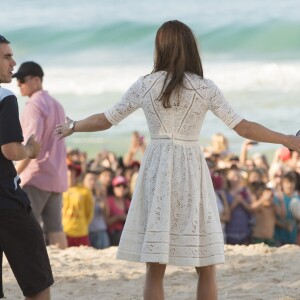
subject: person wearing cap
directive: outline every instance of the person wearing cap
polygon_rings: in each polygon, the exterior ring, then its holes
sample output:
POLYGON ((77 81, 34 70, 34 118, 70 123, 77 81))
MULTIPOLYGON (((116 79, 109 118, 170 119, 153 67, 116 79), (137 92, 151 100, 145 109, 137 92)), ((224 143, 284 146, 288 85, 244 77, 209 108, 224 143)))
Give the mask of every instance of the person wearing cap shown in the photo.
MULTIPOLYGON (((38 157, 40 149, 40 144, 35 140, 35 136, 28 134, 28 139, 25 145, 21 144, 24 140, 19 119, 18 106, 16 96, 9 90, 0 87, 0 201, 0 261, 1 265, 0 276, 0 298, 4 297, 2 282, 2 257, 4 253, 22 291, 24 296, 28 299, 46 300, 50 298, 50 287, 54 281, 42 231, 32 213, 29 199, 24 191, 20 188, 20 180, 12 161, 17 161, 25 159, 34 159, 38 157)), ((12 73, 13 69, 16 64, 13 58, 13 54, 9 41, 0 34, 0 83, 10 83, 12 80, 12 73)))
POLYGON ((69 187, 67 191, 63 193, 63 204, 62 213, 63 229, 66 234, 69 247, 82 245, 86 246, 90 246, 89 236, 88 235, 89 229, 89 225, 93 219, 94 211, 94 199, 91 190, 87 188, 80 184, 81 166, 75 162, 68 162, 68 183, 69 187))
POLYGON ((125 221, 126 219, 130 204, 130 200, 124 197, 125 195, 127 184, 125 177, 121 176, 117 176, 112 179, 113 193, 115 195, 107 197, 105 208, 105 216, 108 227, 108 229, 110 240, 110 246, 118 246, 124 226, 125 221))
POLYGON ((50 245, 55 245, 62 249, 67 248, 67 241, 62 226, 62 217, 61 213, 62 201, 62 193, 67 190, 66 146, 64 141, 56 142, 52 133, 57 122, 63 122, 65 119, 65 113, 61 104, 51 96, 43 88, 43 81, 44 73, 40 65, 33 61, 29 61, 21 64, 18 70, 13 76, 17 80, 21 95, 29 97, 21 116, 21 123, 24 136, 28 137, 31 132, 34 132, 38 140, 42 145, 40 153, 36 160, 24 159, 17 164, 17 171, 21 178, 23 188, 28 195, 32 203, 33 212, 40 224, 42 225, 48 241, 50 245))

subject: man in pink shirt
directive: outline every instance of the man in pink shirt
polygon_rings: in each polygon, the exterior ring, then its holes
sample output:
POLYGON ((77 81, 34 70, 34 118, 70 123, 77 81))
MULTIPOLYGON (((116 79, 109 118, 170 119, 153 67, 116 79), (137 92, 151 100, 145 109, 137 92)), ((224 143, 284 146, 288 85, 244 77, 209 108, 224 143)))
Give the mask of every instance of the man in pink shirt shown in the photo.
POLYGON ((64 110, 61 104, 49 95, 47 91, 43 90, 42 86, 44 73, 40 65, 34 62, 25 62, 20 67, 17 73, 13 75, 17 80, 21 95, 29 97, 21 116, 21 122, 24 138, 27 139, 31 133, 35 133, 37 141, 41 143, 42 147, 39 155, 36 160, 25 159, 19 162, 16 167, 17 171, 21 178, 23 188, 26 192, 31 200, 33 212, 40 224, 43 224, 44 231, 50 244, 55 245, 62 249, 67 248, 67 241, 62 226, 62 193, 67 190, 67 180, 66 149, 64 140, 57 141, 53 133, 56 125, 65 121, 65 116, 64 110))

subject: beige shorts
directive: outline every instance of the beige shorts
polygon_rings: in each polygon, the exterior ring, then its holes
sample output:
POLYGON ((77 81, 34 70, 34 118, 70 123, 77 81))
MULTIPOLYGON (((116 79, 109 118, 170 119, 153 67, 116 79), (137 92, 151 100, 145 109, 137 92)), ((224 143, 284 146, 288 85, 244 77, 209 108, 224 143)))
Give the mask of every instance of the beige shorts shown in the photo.
POLYGON ((27 193, 30 200, 33 213, 38 221, 42 227, 45 233, 50 233, 61 232, 63 231, 62 222, 62 194, 58 193, 50 192, 41 190, 33 186, 28 185, 21 188, 27 193))

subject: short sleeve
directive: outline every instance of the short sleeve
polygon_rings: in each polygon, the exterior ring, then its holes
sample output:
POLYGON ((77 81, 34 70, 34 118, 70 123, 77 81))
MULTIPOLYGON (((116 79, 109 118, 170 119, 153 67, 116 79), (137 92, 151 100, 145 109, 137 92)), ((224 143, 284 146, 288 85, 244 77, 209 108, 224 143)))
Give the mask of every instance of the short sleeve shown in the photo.
POLYGON ((37 105, 29 101, 30 102, 27 102, 23 111, 20 118, 23 131, 23 134, 26 141, 30 136, 31 134, 35 134, 36 138, 36 140, 41 142, 42 137, 44 130, 44 115, 37 105))
POLYGON ((22 130, 19 119, 19 114, 17 100, 14 95, 9 95, 0 101, 0 145, 3 145, 14 142, 23 142, 23 137, 22 130))
POLYGON ((209 81, 211 86, 209 104, 209 109, 220 119, 230 128, 233 129, 237 124, 243 120, 243 119, 231 106, 226 100, 220 89, 211 81, 209 81))
POLYGON ((116 125, 128 116, 139 108, 141 107, 141 92, 142 78, 144 77, 140 77, 127 91, 123 96, 121 101, 113 106, 113 107, 104 112, 105 115, 108 120, 111 124, 116 125))

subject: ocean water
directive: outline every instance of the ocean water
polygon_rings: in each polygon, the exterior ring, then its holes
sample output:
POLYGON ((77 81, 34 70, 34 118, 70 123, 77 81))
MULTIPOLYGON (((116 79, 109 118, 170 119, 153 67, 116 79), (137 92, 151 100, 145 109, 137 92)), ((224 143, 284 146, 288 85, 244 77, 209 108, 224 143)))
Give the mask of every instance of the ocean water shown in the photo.
MULTIPOLYGON (((299 108, 300 88, 300 0, 280 0, 248 0, 204 1, 194 0, 178 1, 96 0, 74 1, 13 0, 1 3, 0 33, 6 36, 11 42, 18 65, 27 60, 34 60, 42 65, 45 72, 44 87, 63 104, 68 116, 75 119, 80 119, 94 113, 103 111, 118 101, 129 86, 140 76, 151 72, 153 65, 154 39, 156 31, 163 22, 172 19, 181 20, 191 27, 198 39, 205 77, 212 79, 223 91, 227 99, 244 118, 261 123, 274 130, 293 134, 300 128, 299 108)), ((71 136, 67 141, 69 146, 78 146, 93 155, 102 148, 111 149, 119 153, 124 152, 129 144, 130 133, 138 128, 148 139, 147 125, 141 110, 131 115, 118 126, 101 133, 82 133, 71 136)), ((204 146, 208 145, 211 135, 216 132, 221 132, 229 138, 231 150, 238 152, 243 139, 238 136, 212 114, 208 113, 205 124, 202 130, 200 140, 204 146)), ((26 99, 20 96, 15 80, 5 87, 12 89, 17 94, 21 112, 26 99)), ((277 146, 268 144, 260 144, 253 151, 273 151, 277 146)))

